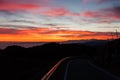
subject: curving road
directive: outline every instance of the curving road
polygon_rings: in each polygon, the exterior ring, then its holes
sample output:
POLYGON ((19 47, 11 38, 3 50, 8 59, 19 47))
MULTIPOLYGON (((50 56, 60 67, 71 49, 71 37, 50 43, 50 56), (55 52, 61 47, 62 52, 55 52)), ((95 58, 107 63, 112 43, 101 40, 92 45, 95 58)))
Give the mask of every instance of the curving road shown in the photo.
POLYGON ((86 59, 74 58, 73 59, 69 57, 65 58, 61 60, 47 73, 41 80, 120 80, 120 78, 116 76, 115 76, 108 72, 104 70, 99 67, 98 67, 90 62, 88 62, 90 61, 86 59))

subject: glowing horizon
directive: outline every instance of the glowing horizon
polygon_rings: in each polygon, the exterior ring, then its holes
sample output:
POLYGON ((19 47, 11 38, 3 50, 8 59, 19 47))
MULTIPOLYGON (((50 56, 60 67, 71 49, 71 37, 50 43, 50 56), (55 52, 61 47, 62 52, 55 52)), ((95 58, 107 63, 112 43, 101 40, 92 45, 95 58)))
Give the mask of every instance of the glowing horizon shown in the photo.
POLYGON ((102 40, 111 39, 116 33, 116 29, 118 33, 119 36, 120 34, 120 0, 74 0, 74 3, 73 0, 20 0, 0 0, 0 42, 4 41, 5 42, 57 42, 73 40, 84 40, 97 39, 102 40))

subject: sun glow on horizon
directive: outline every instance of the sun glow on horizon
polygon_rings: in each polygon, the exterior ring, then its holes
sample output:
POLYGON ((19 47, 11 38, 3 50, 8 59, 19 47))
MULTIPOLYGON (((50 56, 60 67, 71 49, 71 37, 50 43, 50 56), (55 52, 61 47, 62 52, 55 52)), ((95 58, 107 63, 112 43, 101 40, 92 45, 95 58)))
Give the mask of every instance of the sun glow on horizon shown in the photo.
POLYGON ((74 4, 72 0, 3 0, 1 1, 0 2, 0 42, 4 41, 5 42, 10 42, 8 41, 17 42, 57 42, 73 40, 84 40, 97 39, 102 40, 111 39, 116 33, 116 29, 118 37, 120 34, 120 0, 74 0, 74 4))

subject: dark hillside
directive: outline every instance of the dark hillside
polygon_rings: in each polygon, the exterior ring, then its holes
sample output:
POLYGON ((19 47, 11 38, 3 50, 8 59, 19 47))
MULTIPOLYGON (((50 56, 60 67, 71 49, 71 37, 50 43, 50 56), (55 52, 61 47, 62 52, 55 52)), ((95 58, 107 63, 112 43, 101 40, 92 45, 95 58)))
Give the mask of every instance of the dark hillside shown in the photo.
POLYGON ((35 79, 36 80, 41 78, 56 62, 65 57, 70 56, 79 56, 82 58, 87 58, 91 59, 91 61, 97 65, 98 65, 108 70, 117 75, 119 75, 120 73, 120 68, 119 70, 120 64, 120 39, 112 41, 109 42, 105 45, 96 45, 92 46, 81 44, 74 43, 72 44, 65 44, 53 43, 49 43, 44 45, 32 47, 30 48, 26 48, 18 46, 10 46, 3 50, 0 50, 1 55, 0 56, 1 73, 2 75, 0 78, 2 80, 2 79, 7 80, 7 79, 24 80, 31 80, 35 79))

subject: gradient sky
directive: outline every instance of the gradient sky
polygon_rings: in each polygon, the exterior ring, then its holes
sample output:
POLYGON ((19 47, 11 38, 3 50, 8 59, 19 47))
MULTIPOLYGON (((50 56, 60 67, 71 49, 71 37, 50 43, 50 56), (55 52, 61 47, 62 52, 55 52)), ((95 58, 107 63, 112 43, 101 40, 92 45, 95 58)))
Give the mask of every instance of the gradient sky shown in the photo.
POLYGON ((88 39, 110 39, 111 37, 111 31, 113 35, 116 31, 117 29, 118 33, 119 35, 120 33, 120 0, 0 0, 0 41, 4 41, 23 42, 45 42, 62 41, 88 39))

